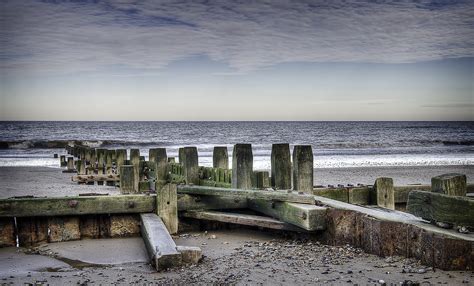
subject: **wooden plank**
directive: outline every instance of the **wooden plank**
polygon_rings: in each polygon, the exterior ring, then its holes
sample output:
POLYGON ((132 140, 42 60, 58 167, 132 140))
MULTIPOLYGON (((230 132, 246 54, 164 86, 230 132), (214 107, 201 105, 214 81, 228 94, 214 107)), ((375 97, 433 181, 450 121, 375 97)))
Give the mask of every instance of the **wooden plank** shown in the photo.
POLYGON ((408 195, 410 191, 416 190, 431 191, 431 186, 429 185, 424 185, 418 184, 420 185, 412 185, 398 186, 394 186, 394 189, 395 203, 406 203, 408 199, 408 195))
POLYGON ((178 194, 178 202, 177 200, 178 211, 198 210, 227 209, 242 209, 247 208, 247 198, 230 197, 208 196, 203 196, 183 194, 178 194))
POLYGON ((158 271, 166 269, 175 266, 181 265, 181 254, 177 251, 175 242, 174 242, 162 220, 156 214, 148 213, 140 215, 141 221, 141 230, 142 236, 152 263, 158 271))
POLYGON ((299 194, 295 192, 271 191, 247 190, 242 189, 224 188, 211 187, 201 186, 179 185, 178 188, 178 193, 185 194, 200 195, 217 196, 238 197, 250 199, 259 199, 275 201, 290 202, 306 204, 314 204, 314 197, 308 194, 299 194))
POLYGON ((308 231, 324 230, 326 225, 325 218, 326 208, 313 205, 284 202, 279 202, 257 199, 248 199, 248 207, 253 210, 275 218, 279 220, 302 228, 308 231))
POLYGON ((0 217, 25 217, 48 216, 71 215, 94 214, 119 213, 136 213, 153 212, 155 209, 156 197, 147 195, 116 195, 114 196, 82 196, 62 197, 40 198, 4 199, 0 199, 0 217))
POLYGON ((94 175, 90 174, 92 175, 78 175, 72 176, 72 181, 74 182, 85 183, 101 181, 114 181, 112 182, 120 181, 120 177, 118 175, 114 174, 98 174, 94 175))
POLYGON ((156 199, 157 205, 157 215, 162 219, 168 230, 172 234, 178 233, 178 218, 177 195, 176 184, 167 184, 157 191, 156 199))
POLYGON ((287 223, 278 220, 273 218, 261 216, 254 215, 233 213, 214 211, 187 211, 180 214, 185 217, 206 220, 243 225, 260 227, 272 229, 294 231, 304 231, 303 229, 299 228, 287 223))
POLYGON ((449 223, 456 225, 471 227, 474 227, 474 199, 458 196, 452 196, 439 193, 420 191, 411 191, 408 198, 407 209, 408 212, 414 215, 430 221, 449 223))

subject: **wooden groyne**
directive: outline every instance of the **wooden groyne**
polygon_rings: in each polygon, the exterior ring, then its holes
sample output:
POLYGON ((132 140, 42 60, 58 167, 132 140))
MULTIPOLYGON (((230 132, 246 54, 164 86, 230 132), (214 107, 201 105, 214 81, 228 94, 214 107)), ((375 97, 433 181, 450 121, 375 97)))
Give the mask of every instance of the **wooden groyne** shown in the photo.
POLYGON ((323 187, 313 185, 313 153, 310 145, 295 145, 291 156, 289 144, 273 144, 271 158, 271 170, 254 170, 251 144, 236 144, 233 149, 232 168, 230 168, 227 147, 215 146, 212 167, 199 166, 198 149, 192 146, 180 148, 178 161, 174 158, 168 158, 165 148, 150 149, 147 162, 138 149, 130 149, 129 157, 125 149, 110 150, 89 148, 85 146, 68 146, 66 150, 70 157, 59 157, 59 164, 69 172, 77 172, 71 179, 80 184, 106 184, 120 187, 120 195, 49 198, 14 198, 0 200, 0 246, 16 245, 16 238, 22 246, 90 237, 142 236, 149 250, 150 258, 158 270, 168 267, 199 261, 200 249, 175 246, 170 235, 180 232, 180 218, 236 224, 254 227, 306 233, 333 245, 349 244, 380 256, 398 255, 416 258, 431 266, 447 270, 474 269, 474 238, 471 232, 474 226, 473 199, 468 195, 473 186, 466 184, 466 176, 455 174, 434 177, 431 185, 394 186, 392 178, 377 178, 373 185, 344 185, 323 187))

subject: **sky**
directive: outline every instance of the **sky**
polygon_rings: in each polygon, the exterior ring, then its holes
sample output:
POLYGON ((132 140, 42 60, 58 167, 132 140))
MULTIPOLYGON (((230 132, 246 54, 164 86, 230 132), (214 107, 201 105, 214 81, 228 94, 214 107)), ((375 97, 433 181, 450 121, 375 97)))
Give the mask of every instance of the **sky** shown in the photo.
POLYGON ((474 120, 474 1, 367 1, 131 1, 0 1, 0 120, 337 120, 474 120))

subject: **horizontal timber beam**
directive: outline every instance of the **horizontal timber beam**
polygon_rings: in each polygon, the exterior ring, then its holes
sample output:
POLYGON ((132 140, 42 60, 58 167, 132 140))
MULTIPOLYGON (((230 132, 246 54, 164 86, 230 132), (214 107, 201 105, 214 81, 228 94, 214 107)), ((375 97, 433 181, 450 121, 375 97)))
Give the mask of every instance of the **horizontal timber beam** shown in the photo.
POLYGON ((72 176, 72 181, 75 182, 84 183, 102 181, 120 181, 120 179, 119 175, 113 174, 97 174, 95 175, 78 175, 72 176))
POLYGON ((258 199, 273 201, 288 202, 298 203, 303 204, 314 204, 314 197, 310 195, 306 194, 299 194, 294 192, 272 191, 251 190, 239 189, 223 188, 211 187, 188 185, 178 185, 178 193, 182 194, 186 194, 206 196, 210 196, 231 197, 235 198, 258 199))
POLYGON ((460 196, 452 196, 439 193, 420 191, 411 191, 408 198, 407 209, 408 212, 414 215, 430 221, 449 223, 461 226, 472 227, 474 228, 474 199, 460 196))
POLYGON ((216 211, 186 211, 181 214, 181 216, 190 218, 213 221, 243 225, 260 227, 279 230, 298 231, 305 231, 300 228, 273 218, 261 216, 254 215, 233 213, 216 211))
POLYGON ((76 215, 93 214, 126 213, 145 213, 155 211, 156 196, 144 195, 115 195, 113 196, 80 196, 62 197, 38 198, 0 199, 0 217, 24 217, 47 216, 76 215))
POLYGON ((231 197, 205 196, 195 195, 182 194, 178 194, 178 198, 177 203, 178 207, 178 211, 203 210, 236 209, 243 209, 247 208, 247 198, 231 197))
POLYGON ((283 202, 276 202, 258 199, 248 199, 248 207, 253 210, 275 218, 279 220, 299 227, 309 231, 323 230, 326 226, 326 208, 318 206, 306 204, 283 202))

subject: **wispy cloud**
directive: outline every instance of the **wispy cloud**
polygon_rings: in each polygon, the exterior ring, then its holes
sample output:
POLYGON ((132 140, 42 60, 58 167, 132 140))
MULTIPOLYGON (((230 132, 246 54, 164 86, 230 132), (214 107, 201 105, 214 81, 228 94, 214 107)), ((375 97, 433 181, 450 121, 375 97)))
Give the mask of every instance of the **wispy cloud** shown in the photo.
POLYGON ((2 73, 20 71, 63 73, 81 71, 91 71, 115 65, 123 65, 129 68, 144 69, 161 68, 174 61, 195 55, 202 55, 227 64, 239 73, 284 62, 356 62, 401 63, 474 56, 474 1, 440 1, 393 2, 359 1, 351 3, 344 1, 256 1, 242 3, 219 1, 148 1, 82 1, 76 2, 42 1, 2 1, 0 12, 0 57, 2 73))

